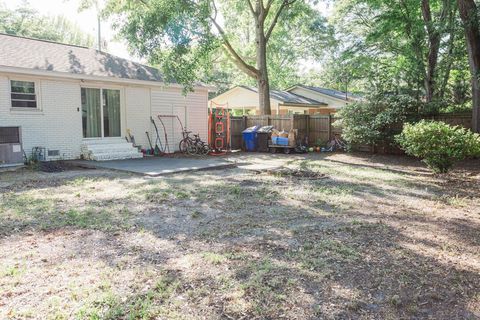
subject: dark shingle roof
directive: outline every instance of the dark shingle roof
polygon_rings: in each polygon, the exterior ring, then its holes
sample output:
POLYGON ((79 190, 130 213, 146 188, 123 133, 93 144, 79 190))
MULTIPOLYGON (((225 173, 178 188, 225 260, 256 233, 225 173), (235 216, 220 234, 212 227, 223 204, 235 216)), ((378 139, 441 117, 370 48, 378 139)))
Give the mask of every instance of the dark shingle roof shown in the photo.
POLYGON ((105 77, 111 77, 135 80, 154 81, 163 81, 163 77, 157 69, 137 63, 103 52, 94 49, 42 40, 26 38, 12 35, 0 34, 0 66, 14 67, 50 71, 105 77))
MULTIPOLYGON (((345 97, 345 92, 340 91, 332 89, 322 88, 323 87, 308 86, 298 84, 291 88, 297 87, 301 87, 304 88, 324 94, 335 98, 343 100, 347 100, 345 97)), ((348 98, 349 99, 356 100, 361 98, 360 96, 354 95, 350 93, 347 94, 348 98)))
MULTIPOLYGON (((270 90, 270 97, 279 101, 280 101, 285 104, 291 103, 292 104, 297 104, 318 105, 327 105, 327 104, 319 101, 301 96, 287 91, 274 90, 270 90)), ((240 86, 241 87, 258 93, 258 89, 256 87, 240 86)))

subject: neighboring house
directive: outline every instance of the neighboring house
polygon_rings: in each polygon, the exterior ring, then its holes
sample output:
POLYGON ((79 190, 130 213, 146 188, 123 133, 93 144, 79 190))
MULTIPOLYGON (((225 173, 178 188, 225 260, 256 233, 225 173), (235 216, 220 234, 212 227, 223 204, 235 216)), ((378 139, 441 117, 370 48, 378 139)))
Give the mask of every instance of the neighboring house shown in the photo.
MULTIPOLYGON (((286 91, 270 90, 270 96, 271 108, 272 114, 289 114, 293 113, 310 114, 318 112, 328 106, 324 103, 305 97, 300 96, 286 91)), ((217 106, 228 106, 229 109, 236 110, 244 114, 257 114, 259 109, 259 100, 257 88, 244 86, 237 86, 217 96, 209 101, 209 105, 211 108, 217 106)))
POLYGON ((336 90, 319 87, 311 86, 307 86, 298 84, 287 89, 288 92, 326 103, 329 108, 335 109, 334 112, 349 103, 357 101, 361 99, 359 96, 344 92, 336 90))
MULTIPOLYGON (((340 91, 310 86, 296 85, 284 91, 272 90, 270 92, 272 114, 329 114, 334 113, 340 108, 351 102, 359 99, 359 97, 350 94, 346 97, 345 93, 340 91)), ((209 106, 214 107, 217 105, 228 106, 229 109, 237 110, 244 114, 257 114, 259 109, 259 101, 257 88, 244 86, 237 86, 215 97, 209 101, 209 106)))
MULTIPOLYGON (((15 36, 0 34, 0 127, 21 126, 23 149, 28 156, 35 147, 45 148, 48 160, 87 158, 98 160, 141 157, 136 148, 126 141, 127 129, 134 135, 137 145, 148 148, 147 131, 155 144, 156 134, 149 117, 156 119, 159 126, 161 143, 165 145, 163 130, 157 118, 157 114, 177 115, 188 129, 201 135, 204 140, 207 136, 208 88, 203 86, 196 86, 193 92, 182 96, 182 87, 176 84, 166 85, 160 72, 156 69, 89 48, 15 36)), ((165 118, 170 152, 176 150, 181 138, 181 127, 175 118, 165 118)))

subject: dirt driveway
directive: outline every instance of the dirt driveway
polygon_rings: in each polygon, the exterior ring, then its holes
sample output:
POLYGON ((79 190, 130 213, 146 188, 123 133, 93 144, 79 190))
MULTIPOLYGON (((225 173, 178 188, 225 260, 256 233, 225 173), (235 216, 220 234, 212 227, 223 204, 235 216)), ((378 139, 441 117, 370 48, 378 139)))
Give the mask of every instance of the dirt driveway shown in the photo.
POLYGON ((180 174, 159 178, 151 178, 100 170, 71 170, 60 173, 44 173, 25 170, 13 173, 0 173, 0 319, 270 319, 480 319, 480 161, 472 161, 461 166, 448 176, 433 176, 418 162, 407 158, 374 156, 362 154, 294 155, 259 156, 240 154, 229 158, 240 162, 238 168, 180 174))

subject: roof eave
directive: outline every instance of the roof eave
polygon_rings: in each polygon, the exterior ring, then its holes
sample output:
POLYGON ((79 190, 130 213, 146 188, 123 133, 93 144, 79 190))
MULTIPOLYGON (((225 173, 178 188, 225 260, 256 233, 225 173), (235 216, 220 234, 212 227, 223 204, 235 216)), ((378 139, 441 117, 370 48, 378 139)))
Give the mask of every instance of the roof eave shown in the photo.
POLYGON ((286 89, 285 91, 289 91, 297 87, 314 92, 318 94, 322 94, 323 95, 337 100, 340 101, 346 102, 357 101, 357 99, 353 99, 350 97, 347 99, 341 98, 331 95, 324 93, 311 89, 306 86, 298 84, 296 85, 295 85, 286 89))
MULTIPOLYGON (((87 80, 91 81, 110 82, 130 84, 143 85, 150 86, 182 88, 183 89, 182 85, 171 83, 166 83, 162 81, 157 81, 143 80, 113 77, 97 76, 91 75, 70 73, 66 72, 50 71, 38 69, 24 68, 4 66, 0 65, 0 72, 11 73, 15 73, 25 75, 29 75, 60 78, 66 79, 87 80)), ((206 89, 210 91, 211 87, 203 85, 194 85, 194 88, 199 89, 206 89)))
POLYGON ((324 107, 329 105, 324 103, 320 104, 313 104, 295 103, 290 103, 286 102, 279 105, 281 106, 285 106, 302 107, 314 107, 319 108, 324 107))

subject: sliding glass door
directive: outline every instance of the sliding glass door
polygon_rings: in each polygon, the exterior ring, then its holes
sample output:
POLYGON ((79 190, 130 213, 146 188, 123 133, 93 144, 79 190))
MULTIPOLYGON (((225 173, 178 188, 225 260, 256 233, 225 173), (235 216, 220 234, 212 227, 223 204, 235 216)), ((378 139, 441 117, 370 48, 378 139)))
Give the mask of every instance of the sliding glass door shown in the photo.
POLYGON ((83 138, 89 138, 100 137, 102 136, 101 129, 101 124, 100 93, 100 89, 82 88, 81 90, 82 112, 82 116, 83 138))
POLYGON ((120 124, 120 90, 104 89, 102 90, 103 104, 103 109, 104 137, 118 137, 121 135, 120 124))
POLYGON ((108 89, 86 88, 81 88, 82 118, 83 138, 110 137, 121 137, 120 112, 120 90, 108 89))

